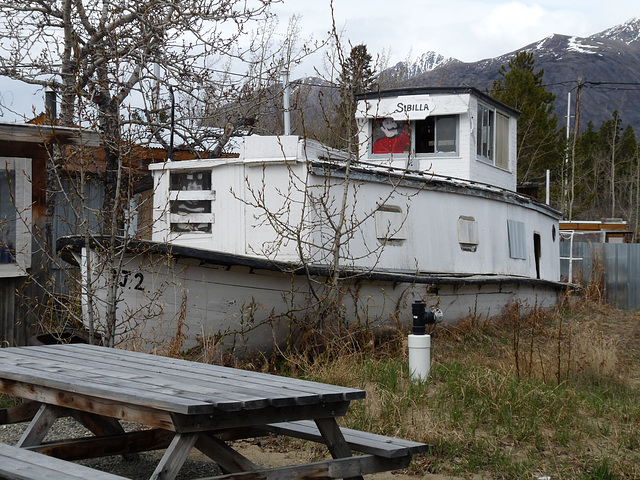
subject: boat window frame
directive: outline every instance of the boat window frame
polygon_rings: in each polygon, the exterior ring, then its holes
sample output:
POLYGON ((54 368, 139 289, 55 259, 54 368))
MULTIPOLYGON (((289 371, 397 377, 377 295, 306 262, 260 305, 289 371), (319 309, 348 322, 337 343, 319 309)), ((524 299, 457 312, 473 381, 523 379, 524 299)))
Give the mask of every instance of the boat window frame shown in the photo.
MULTIPOLYGON (((409 148, 402 151, 394 152, 384 152, 374 153, 376 142, 384 138, 380 132, 381 128, 380 126, 385 120, 389 119, 393 120, 391 117, 375 117, 370 119, 369 123, 370 139, 368 153, 369 157, 374 159, 379 158, 387 158, 391 155, 396 156, 408 156, 420 158, 449 157, 460 157, 460 114, 448 114, 446 115, 431 115, 419 120, 394 120, 398 126, 400 132, 399 137, 404 132, 409 136, 410 142, 409 148), (436 148, 439 142, 439 132, 444 131, 444 123, 453 119, 456 122, 453 128, 454 136, 454 147, 452 151, 437 151, 436 148), (419 147, 419 142, 417 136, 422 128, 427 129, 430 125, 433 130, 433 152, 423 151, 418 151, 419 147)), ((452 141, 449 137, 441 140, 452 141)), ((399 140, 400 145, 404 144, 404 140, 399 140)))
POLYGON ((478 160, 510 172, 510 160, 509 156, 510 144, 510 120, 509 116, 495 108, 479 101, 477 105, 476 126, 476 155, 478 160))
POLYGON ((168 211, 169 217, 169 231, 174 235, 194 234, 199 235, 209 235, 213 233, 215 221, 214 207, 213 203, 216 199, 216 192, 213 188, 212 169, 192 169, 170 171, 169 186, 168 211))

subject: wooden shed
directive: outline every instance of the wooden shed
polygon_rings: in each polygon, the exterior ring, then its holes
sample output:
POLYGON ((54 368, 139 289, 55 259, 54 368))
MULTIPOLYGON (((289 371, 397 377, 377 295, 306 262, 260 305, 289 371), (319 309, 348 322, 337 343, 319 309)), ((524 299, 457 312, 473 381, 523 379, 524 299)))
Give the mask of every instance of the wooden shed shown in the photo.
POLYGON ((46 206, 46 180, 47 160, 53 147, 68 145, 95 147, 100 145, 99 135, 95 132, 73 128, 45 125, 0 123, 0 346, 26 344, 34 322, 28 314, 29 307, 23 299, 38 299, 43 293, 43 286, 32 278, 34 267, 42 264, 44 257, 41 240, 45 228, 46 206))

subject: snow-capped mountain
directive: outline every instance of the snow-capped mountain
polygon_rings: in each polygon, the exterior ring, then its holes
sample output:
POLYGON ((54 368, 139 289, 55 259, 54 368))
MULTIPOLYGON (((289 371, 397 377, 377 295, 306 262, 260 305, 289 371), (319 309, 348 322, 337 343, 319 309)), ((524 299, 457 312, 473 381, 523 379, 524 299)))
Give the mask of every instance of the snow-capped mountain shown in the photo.
POLYGON ((590 38, 605 38, 626 43, 627 45, 640 42, 640 18, 636 17, 620 25, 608 29, 604 31, 591 36, 590 38))
MULTIPOLYGON (((610 119, 614 110, 619 110, 624 124, 630 124, 637 133, 640 129, 640 18, 634 18, 624 23, 588 37, 580 37, 558 34, 552 35, 515 51, 493 58, 471 63, 465 63, 453 60, 419 74, 405 76, 398 86, 469 85, 482 90, 491 89, 494 80, 499 79, 499 68, 521 51, 533 52, 536 70, 544 69, 544 83, 556 96, 555 105, 560 124, 566 123, 567 95, 570 91, 574 104, 579 78, 582 83, 580 125, 584 127, 590 120, 597 129, 603 121, 610 119)), ((438 58, 436 53, 429 52, 428 57, 438 58)), ((407 72, 411 71, 411 67, 407 65, 407 72)))
POLYGON ((430 51, 420 55, 417 59, 399 62, 384 73, 389 74, 399 80, 404 80, 409 78, 418 76, 431 71, 437 68, 453 63, 459 63, 459 60, 451 57, 446 57, 436 52, 430 51))
POLYGON ((412 63, 410 67, 409 66, 407 71, 416 75, 428 71, 450 64, 459 62, 459 60, 449 57, 445 57, 435 52, 431 51, 424 54, 414 61, 412 63))

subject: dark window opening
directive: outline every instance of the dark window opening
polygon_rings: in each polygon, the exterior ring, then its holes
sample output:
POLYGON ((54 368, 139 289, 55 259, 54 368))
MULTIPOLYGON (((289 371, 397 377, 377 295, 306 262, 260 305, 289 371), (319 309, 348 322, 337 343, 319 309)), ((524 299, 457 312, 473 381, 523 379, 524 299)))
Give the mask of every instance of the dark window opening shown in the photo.
POLYGON ((188 172, 176 172, 170 174, 170 189, 173 191, 200 191, 211 190, 211 171, 192 171, 188 172))
POLYGON ((186 215, 188 214, 211 213, 211 200, 178 200, 176 201, 171 201, 171 205, 170 209, 171 213, 186 215))
POLYGON ((541 239, 540 234, 534 232, 534 239, 533 237, 534 247, 534 254, 536 273, 536 278, 539 279, 541 278, 540 270, 541 248, 541 239))
POLYGON ((371 154, 408 153, 413 151, 417 154, 456 154, 458 150, 458 115, 448 115, 446 116, 430 116, 423 120, 411 121, 396 121, 391 118, 373 119, 372 130, 371 154))

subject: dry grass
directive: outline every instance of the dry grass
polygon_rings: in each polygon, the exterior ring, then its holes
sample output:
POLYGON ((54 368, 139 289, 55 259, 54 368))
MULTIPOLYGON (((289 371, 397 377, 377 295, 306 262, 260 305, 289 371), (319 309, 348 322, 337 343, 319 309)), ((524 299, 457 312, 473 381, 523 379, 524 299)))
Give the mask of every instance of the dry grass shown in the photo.
MULTIPOLYGON (((345 426, 429 443, 429 452, 416 458, 407 473, 418 475, 433 473, 467 478, 524 479, 547 477, 554 479, 640 479, 640 371, 636 366, 640 359, 640 316, 634 312, 616 311, 606 306, 597 284, 583 290, 581 296, 568 296, 557 309, 549 311, 513 304, 496 320, 468 319, 453 326, 439 326, 432 333, 432 364, 430 380, 419 384, 409 379, 405 330, 393 329, 375 334, 346 328, 330 341, 317 335, 308 336, 313 342, 285 352, 276 350, 269 356, 257 355, 241 362, 236 358, 222 358, 217 338, 203 343, 191 359, 209 363, 221 361, 236 366, 365 389, 367 400, 353 403, 342 422, 345 426)), ((307 451, 311 459, 323 455, 318 447, 303 443, 286 446, 307 451)), ((183 338, 179 332, 166 353, 179 356, 183 338)), ((273 440, 276 449, 282 439, 273 440)))
POLYGON ((409 471, 415 474, 436 473, 471 478, 478 474, 486 478, 528 479, 548 476, 555 479, 589 479, 640 478, 640 414, 639 375, 634 365, 640 358, 640 324, 636 313, 615 311, 590 297, 569 297, 554 311, 524 309, 517 305, 507 309, 499 320, 487 322, 469 319, 453 327, 441 327, 432 333, 432 372, 429 381, 423 384, 412 382, 408 375, 406 346, 397 340, 395 351, 387 350, 381 354, 375 350, 343 352, 338 346, 318 356, 292 355, 278 365, 278 371, 314 380, 363 388, 367 391, 367 400, 353 403, 343 424, 350 427, 422 441, 431 445, 429 453, 418 457, 409 471))

